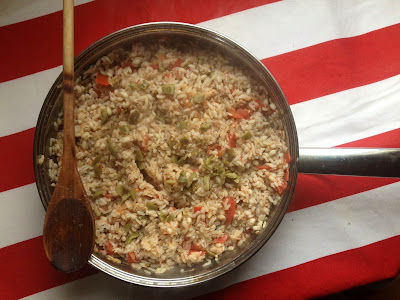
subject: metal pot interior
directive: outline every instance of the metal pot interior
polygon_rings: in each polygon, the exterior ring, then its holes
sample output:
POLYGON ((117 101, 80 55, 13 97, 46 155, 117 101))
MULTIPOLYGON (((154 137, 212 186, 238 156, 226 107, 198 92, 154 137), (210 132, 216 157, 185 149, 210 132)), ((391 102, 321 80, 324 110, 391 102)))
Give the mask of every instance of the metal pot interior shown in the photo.
MULTIPOLYGON (((290 167, 290 176, 287 188, 280 203, 273 209, 268 219, 267 227, 259 234, 255 234, 240 247, 233 251, 227 252, 220 256, 218 262, 214 261, 211 265, 205 268, 200 265, 180 271, 183 267, 179 266, 162 274, 155 274, 149 275, 142 271, 133 270, 127 265, 117 265, 96 254, 92 254, 89 263, 96 268, 110 275, 125 281, 145 286, 160 287, 185 286, 206 281, 217 277, 233 269, 248 259, 260 249, 271 236, 281 221, 289 205, 294 189, 297 173, 298 143, 295 125, 291 111, 283 93, 273 77, 260 61, 246 50, 228 38, 209 30, 197 26, 179 23, 150 23, 127 28, 111 34, 93 44, 79 55, 75 60, 75 77, 79 77, 86 69, 98 59, 113 49, 139 41, 144 42, 155 41, 162 37, 168 37, 175 46, 195 43, 229 58, 232 63, 240 66, 248 71, 252 76, 268 93, 282 114, 287 135, 287 142, 292 159, 290 167)), ((49 154, 50 138, 57 136, 53 124, 62 108, 62 75, 60 74, 48 93, 41 110, 36 127, 34 142, 34 170, 38 191, 45 210, 50 200, 53 191, 47 169, 49 154), (43 154, 45 158, 45 163, 41 165, 36 163, 37 157, 43 154)))

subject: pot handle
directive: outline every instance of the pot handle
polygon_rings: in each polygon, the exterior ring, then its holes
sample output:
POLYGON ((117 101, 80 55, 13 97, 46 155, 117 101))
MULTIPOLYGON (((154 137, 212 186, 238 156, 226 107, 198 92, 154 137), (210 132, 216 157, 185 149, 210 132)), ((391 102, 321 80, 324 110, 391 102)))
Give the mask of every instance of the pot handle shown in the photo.
POLYGON ((303 173, 325 174, 340 175, 365 176, 374 177, 395 177, 400 178, 400 149, 390 148, 306 148, 299 148, 298 172, 303 173))

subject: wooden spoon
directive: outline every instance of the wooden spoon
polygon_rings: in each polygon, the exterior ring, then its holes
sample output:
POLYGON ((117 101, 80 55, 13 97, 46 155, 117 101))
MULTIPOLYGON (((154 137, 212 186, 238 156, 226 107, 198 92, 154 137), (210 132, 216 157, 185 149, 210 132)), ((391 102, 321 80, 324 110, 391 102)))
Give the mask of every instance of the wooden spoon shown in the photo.
POLYGON ((92 253, 94 242, 94 219, 91 207, 88 201, 77 169, 74 124, 74 41, 73 37, 74 33, 74 0, 63 0, 63 107, 64 111, 63 148, 62 165, 56 187, 50 201, 45 218, 43 232, 43 239, 44 247, 47 257, 53 266, 57 269, 64 272, 72 272, 77 270, 84 266, 92 253))

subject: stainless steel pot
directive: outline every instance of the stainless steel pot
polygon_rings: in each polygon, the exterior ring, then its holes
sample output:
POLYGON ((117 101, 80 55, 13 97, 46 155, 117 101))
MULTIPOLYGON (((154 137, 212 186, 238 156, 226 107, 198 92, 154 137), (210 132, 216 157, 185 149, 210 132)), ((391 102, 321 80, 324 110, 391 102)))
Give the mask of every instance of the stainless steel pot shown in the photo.
MULTIPOLYGON (((92 254, 89 263, 96 268, 110 275, 128 282, 146 286, 159 287, 168 287, 185 286, 210 280, 228 272, 241 264, 252 256, 264 245, 274 232, 281 221, 290 203, 296 182, 297 172, 369 176, 400 177, 400 151, 396 149, 300 149, 300 157, 296 128, 292 113, 284 95, 278 84, 270 73, 258 59, 236 43, 223 35, 197 26, 180 23, 163 22, 146 24, 130 27, 113 33, 93 44, 79 55, 75 60, 75 67, 76 77, 80 76, 84 70, 101 57, 115 48, 138 41, 149 41, 167 36, 176 41, 182 43, 194 42, 209 47, 223 55, 228 56, 235 62, 251 72, 253 76, 265 89, 281 112, 287 135, 286 140, 292 160, 290 164, 290 174, 287 188, 280 203, 273 209, 268 221, 267 227, 258 235, 252 236, 243 246, 231 252, 222 254, 218 262, 213 262, 207 269, 200 266, 181 272, 181 266, 165 273, 148 275, 142 271, 136 271, 125 265, 117 265, 96 254, 92 254)), ((36 128, 34 142, 34 170, 37 187, 45 210, 50 200, 52 192, 51 182, 47 170, 47 163, 40 165, 36 163, 38 156, 43 154, 48 162, 50 138, 57 136, 53 124, 62 108, 62 91, 59 87, 63 81, 61 73, 50 90, 41 109, 36 128)))

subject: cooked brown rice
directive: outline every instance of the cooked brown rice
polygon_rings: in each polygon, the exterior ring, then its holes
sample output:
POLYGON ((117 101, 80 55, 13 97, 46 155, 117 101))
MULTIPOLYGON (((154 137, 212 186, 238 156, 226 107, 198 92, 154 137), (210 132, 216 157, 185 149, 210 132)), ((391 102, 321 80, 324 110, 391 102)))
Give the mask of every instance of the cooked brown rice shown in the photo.
MULTIPOLYGON (((115 262, 128 261, 133 268, 160 273, 176 265, 189 266, 198 263, 206 267, 222 253, 241 245, 253 233, 258 233, 265 227, 271 208, 278 203, 286 186, 289 160, 282 121, 278 110, 265 93, 245 73, 222 56, 194 46, 177 49, 161 42, 153 45, 134 44, 129 50, 119 49, 101 58, 75 81, 75 127, 77 147, 78 168, 83 184, 96 216, 96 243, 94 251, 115 262)), ((50 155, 57 157, 49 161, 49 173, 54 186, 57 182, 62 152, 62 130, 50 143, 50 155)), ((57 129, 62 123, 62 113, 54 125, 57 129)))

